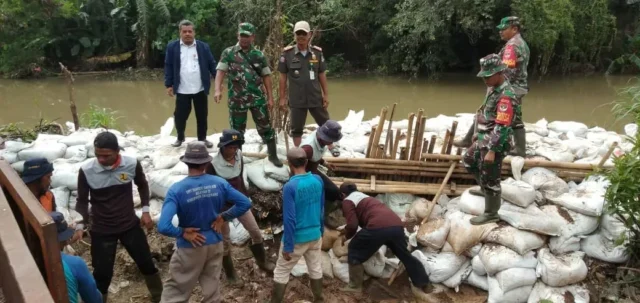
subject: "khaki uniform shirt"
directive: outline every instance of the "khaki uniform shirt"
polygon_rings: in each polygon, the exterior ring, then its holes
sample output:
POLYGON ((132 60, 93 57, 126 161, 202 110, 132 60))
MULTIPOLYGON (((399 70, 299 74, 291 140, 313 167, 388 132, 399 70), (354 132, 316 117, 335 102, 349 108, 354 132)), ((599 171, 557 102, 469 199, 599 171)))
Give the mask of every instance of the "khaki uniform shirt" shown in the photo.
POLYGON ((318 76, 326 71, 326 64, 321 48, 316 46, 310 46, 307 51, 306 55, 303 55, 296 46, 289 46, 284 49, 279 60, 278 71, 287 75, 288 83, 289 105, 292 108, 307 108, 322 107, 322 92, 318 76))

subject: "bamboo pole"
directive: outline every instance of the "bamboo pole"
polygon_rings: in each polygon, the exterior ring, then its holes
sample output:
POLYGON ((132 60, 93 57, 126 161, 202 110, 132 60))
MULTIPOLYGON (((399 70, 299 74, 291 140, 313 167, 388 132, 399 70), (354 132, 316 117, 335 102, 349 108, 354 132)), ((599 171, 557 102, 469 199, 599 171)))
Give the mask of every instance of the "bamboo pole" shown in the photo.
POLYGON ((599 163, 597 167, 598 169, 602 168, 613 152, 618 145, 618 142, 613 142, 606 154, 603 157, 599 163))
POLYGON ((450 178, 457 163, 456 162, 452 162, 448 172, 447 173, 440 187, 436 193, 433 199, 429 205, 426 214, 425 218, 422 220, 421 224, 424 224, 428 219, 433 209, 444 189, 450 178))
POLYGON ((374 126, 372 126, 368 141, 366 153, 366 157, 369 158, 373 142, 373 139, 375 135, 376 129, 376 127, 374 126))
POLYGON ((395 141, 394 139, 391 155, 391 159, 394 160, 397 158, 397 152, 400 140, 401 135, 401 131, 400 129, 396 129, 395 141))
MULTIPOLYGON (((374 188, 371 187, 370 182, 366 183, 354 183, 357 187, 359 191, 366 193, 403 193, 419 195, 432 195, 437 194, 439 188, 439 184, 430 184, 426 185, 422 184, 417 184, 413 186, 379 185, 377 182, 381 182, 376 180, 376 187, 374 188)), ((466 190, 474 186, 475 185, 459 185, 454 191, 450 188, 444 190, 440 193, 445 192, 450 195, 460 195, 466 190)), ((343 182, 335 182, 336 186, 340 186, 343 182)))
POLYGON ((437 139, 437 137, 436 135, 432 135, 429 146, 427 153, 432 154, 434 150, 437 139))
POLYGON ((392 127, 393 119, 397 103, 394 103, 392 107, 391 113, 389 117, 389 124, 387 130, 387 136, 385 142, 385 146, 389 149, 389 153, 391 153, 392 145, 393 141, 392 132, 392 127))
POLYGON ((414 135, 413 135, 411 148, 409 150, 408 156, 407 160, 414 160, 414 154, 415 156, 417 146, 419 142, 418 139, 419 132, 421 127, 420 126, 422 122, 422 117, 424 113, 424 109, 420 109, 419 108, 418 113, 416 120, 416 125, 414 129, 414 135))
MULTIPOLYGON (((75 130, 77 131, 80 127, 80 123, 78 118, 77 109, 75 102, 75 100, 73 84, 75 80, 71 72, 60 62, 59 63, 62 72, 65 76, 66 81, 69 95, 69 103, 75 130)), ((105 125, 104 127, 109 127, 105 125)))
POLYGON ((285 111, 283 118, 283 125, 282 129, 284 134, 285 143, 285 147, 287 152, 289 151, 289 147, 288 132, 286 127, 287 123, 286 122, 288 118, 288 111, 285 111))
POLYGON ((408 117, 408 126, 407 133, 406 142, 405 146, 406 152, 404 156, 399 159, 404 160, 408 160, 407 155, 408 157, 411 146, 411 136, 413 128, 413 122, 415 117, 415 113, 410 113, 408 117))
MULTIPOLYGON (((389 165, 367 164, 338 163, 333 163, 336 169, 349 168, 356 168, 386 170, 395 170, 418 171, 424 171, 439 172, 446 173, 449 169, 446 167, 428 167, 426 166, 420 167, 405 165, 389 165)), ((460 173, 465 173, 466 171, 463 166, 456 162, 455 172, 460 173)), ((451 164, 449 163, 439 163, 442 164, 451 164)), ((326 161, 330 164, 331 162, 326 161)))
MULTIPOLYGON (((374 136, 371 147, 373 148, 377 148, 384 125, 384 123, 388 109, 385 105, 381 110, 379 119, 374 136)), ((369 158, 371 155, 371 151, 367 151, 367 153, 366 157, 369 158)))
POLYGON ((416 140, 416 144, 417 144, 415 152, 413 156, 413 160, 419 161, 421 157, 420 157, 422 149, 422 145, 424 136, 424 131, 426 123, 426 117, 422 117, 418 133, 416 140))
MULTIPOLYGON (((338 167, 333 171, 340 172, 344 172, 359 173, 371 175, 372 174, 380 175, 387 174, 385 175, 406 176, 413 176, 432 177, 441 178, 446 174, 443 172, 419 171, 399 170, 373 169, 366 169, 354 167, 338 167)), ((454 172, 453 178, 465 179, 470 180, 474 180, 474 177, 470 174, 466 172, 460 172, 458 173, 454 172)))
POLYGON ((448 139, 447 144, 446 154, 451 154, 454 139, 456 134, 458 123, 457 121, 453 121, 449 135, 448 139))
POLYGON ((405 267, 403 263, 400 263, 397 269, 395 270, 394 271, 390 277, 389 281, 388 282, 388 286, 392 285, 392 284, 399 275, 402 274, 403 271, 405 271, 405 267))
POLYGON ((445 155, 446 153, 447 148, 449 140, 450 134, 450 130, 447 130, 444 137, 443 138, 443 144, 441 148, 440 154, 445 155))
MULTIPOLYGON (((535 167, 556 168, 572 169, 589 170, 594 170, 598 165, 589 164, 566 162, 557 162, 545 160, 537 160, 525 159, 525 163, 524 167, 529 168, 535 167)), ((423 154, 423 157, 426 158, 436 160, 456 160, 461 161, 463 158, 463 156, 454 155, 438 154, 423 154)), ((511 159, 504 159, 502 164, 511 164, 511 159)), ((604 166, 604 168, 611 168, 614 166, 604 166)))

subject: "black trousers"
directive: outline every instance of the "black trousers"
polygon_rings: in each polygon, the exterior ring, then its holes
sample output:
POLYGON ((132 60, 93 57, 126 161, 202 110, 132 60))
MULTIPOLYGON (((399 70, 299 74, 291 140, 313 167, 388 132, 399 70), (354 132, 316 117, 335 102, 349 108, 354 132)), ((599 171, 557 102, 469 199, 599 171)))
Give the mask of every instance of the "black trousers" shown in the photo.
POLYGON ((138 224, 135 227, 119 234, 111 234, 107 235, 94 232, 90 232, 91 238, 91 248, 92 264, 94 269, 93 274, 98 289, 101 293, 106 294, 112 279, 118 241, 123 245, 136 264, 141 273, 146 276, 156 274, 158 271, 153 262, 150 250, 145 233, 138 224))
POLYGON ((403 227, 387 227, 376 229, 361 229, 352 239, 348 247, 348 260, 349 264, 357 265, 363 263, 376 253, 382 245, 386 245, 404 265, 413 285, 417 287, 421 287, 425 286, 429 283, 429 279, 425 269, 421 262, 411 254, 407 248, 407 241, 406 241, 403 227))
POLYGON ((328 176, 319 171, 316 174, 322 178, 325 197, 325 214, 329 214, 341 206, 342 201, 339 189, 334 182, 330 180, 328 176))
POLYGON ((185 134, 186 124, 192 109, 192 101, 197 123, 197 137, 199 141, 205 140, 207 131, 208 103, 207 96, 204 91, 202 91, 196 94, 176 94, 176 101, 174 113, 174 117, 178 140, 185 141, 185 134))
POLYGON ((323 125, 326 121, 330 119, 329 114, 326 108, 322 107, 315 107, 311 108, 290 108, 290 119, 291 137, 301 137, 303 133, 307 115, 308 111, 312 116, 319 127, 323 125))

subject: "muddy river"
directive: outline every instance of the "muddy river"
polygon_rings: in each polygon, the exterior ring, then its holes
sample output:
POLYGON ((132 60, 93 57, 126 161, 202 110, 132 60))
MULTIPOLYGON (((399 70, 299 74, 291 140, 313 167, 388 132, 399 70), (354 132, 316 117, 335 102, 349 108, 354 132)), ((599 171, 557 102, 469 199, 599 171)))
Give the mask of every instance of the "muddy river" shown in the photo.
MULTIPOLYGON (((463 112, 473 112, 483 100, 485 87, 481 80, 472 75, 448 74, 435 81, 425 80, 411 80, 393 77, 358 77, 334 78, 329 80, 330 113, 335 120, 343 119, 349 109, 365 109, 365 120, 377 116, 382 106, 398 103, 395 120, 403 119, 419 108, 424 108, 428 118, 440 114, 451 115, 463 112)), ((590 126, 599 126, 621 132, 622 125, 615 123, 615 119, 611 114, 611 102, 616 99, 616 90, 625 86, 631 77, 594 75, 590 76, 548 77, 540 81, 531 81, 530 93, 524 100, 524 117, 527 122, 534 122, 542 118, 549 120, 569 120, 580 121, 590 126)), ((137 81, 102 79, 90 76, 77 76, 75 85, 76 101, 80 113, 85 112, 91 104, 116 110, 119 117, 117 128, 121 130, 134 130, 140 134, 158 134, 161 125, 173 114, 174 100, 167 96, 161 80, 137 81)), ((26 126, 32 126, 42 118, 62 122, 71 120, 68 102, 68 92, 63 78, 49 78, 42 80, 0 80, 0 125, 11 123, 22 123, 26 126)), ((218 132, 229 125, 226 103, 215 104, 210 97, 209 116, 209 133, 218 132)), ((188 122, 188 136, 195 136, 195 118, 192 114, 188 122)), ((254 127, 251 121, 248 127, 254 127)), ((308 116, 308 123, 313 121, 308 116)))

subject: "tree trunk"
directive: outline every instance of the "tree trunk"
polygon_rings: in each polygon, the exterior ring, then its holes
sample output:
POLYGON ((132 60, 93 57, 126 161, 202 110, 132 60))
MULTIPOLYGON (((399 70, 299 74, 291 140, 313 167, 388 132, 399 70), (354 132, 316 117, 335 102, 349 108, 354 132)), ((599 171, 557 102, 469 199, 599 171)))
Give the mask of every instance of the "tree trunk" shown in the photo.
POLYGON ((137 42, 136 53, 136 65, 138 68, 151 67, 150 52, 149 48, 150 44, 147 34, 138 36, 137 42))

